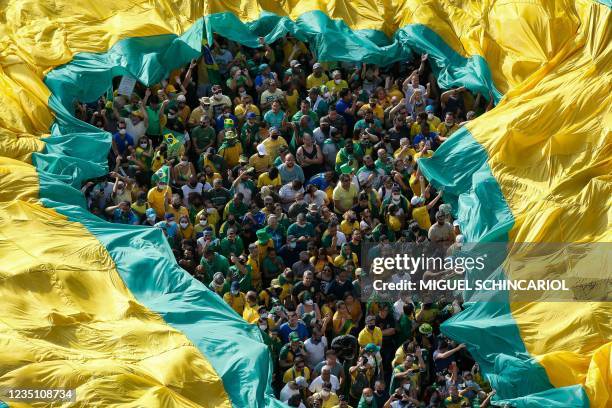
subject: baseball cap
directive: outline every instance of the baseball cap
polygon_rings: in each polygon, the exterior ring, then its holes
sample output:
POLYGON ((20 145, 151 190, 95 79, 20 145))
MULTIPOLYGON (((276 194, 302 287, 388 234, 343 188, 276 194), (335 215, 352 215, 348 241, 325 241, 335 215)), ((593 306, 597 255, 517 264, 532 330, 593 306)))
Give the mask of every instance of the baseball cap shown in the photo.
POLYGON ((230 128, 234 126, 234 122, 233 119, 229 118, 225 118, 227 119, 224 119, 224 128, 230 128))
POLYGON ((375 322, 376 320, 375 316, 371 315, 367 315, 369 316, 366 316, 365 320, 366 324, 371 322, 375 322))
POLYGON ((246 114, 246 118, 249 119, 256 118, 257 115, 253 112, 249 112, 246 114))
POLYGON ((180 102, 186 102, 186 98, 184 94, 183 96, 182 94, 177 96, 177 101, 180 102))
POLYGON ((295 382, 298 387, 303 388, 304 388, 308 387, 308 383, 306 379, 304 377, 300 376, 299 376, 295 378, 295 382))
POLYGON ((378 352, 380 349, 380 347, 375 345, 374 343, 368 343, 364 348, 365 351, 368 352, 378 352))
POLYGON ((313 64, 313 69, 323 68, 322 67, 322 65, 318 62, 317 62, 313 64))
POLYGON ((259 65, 259 71, 261 72, 267 68, 269 68, 269 65, 265 63, 263 63, 259 65))
POLYGON ((298 62, 300 61, 295 60, 291 60, 290 63, 290 65, 292 68, 301 66, 302 65, 298 62))
POLYGON ((266 150, 264 145, 263 144, 259 144, 258 146, 257 144, 257 151, 259 155, 266 155, 266 150))
POLYGON ((298 333, 294 332, 291 332, 288 337, 290 342, 299 341, 300 339, 298 333))
POLYGON ((458 220, 456 220, 453 222, 453 226, 455 227, 459 227, 460 225, 458 220))
POLYGON ((202 103, 206 105, 210 104, 210 98, 205 96, 206 97, 202 97, 198 100, 202 103))
POLYGON ((145 212, 146 217, 149 218, 156 218, 156 213, 154 209, 152 208, 148 208, 145 212))
POLYGON ((425 111, 429 113, 432 112, 434 112, 434 107, 432 105, 428 105, 427 107, 426 105, 425 111))

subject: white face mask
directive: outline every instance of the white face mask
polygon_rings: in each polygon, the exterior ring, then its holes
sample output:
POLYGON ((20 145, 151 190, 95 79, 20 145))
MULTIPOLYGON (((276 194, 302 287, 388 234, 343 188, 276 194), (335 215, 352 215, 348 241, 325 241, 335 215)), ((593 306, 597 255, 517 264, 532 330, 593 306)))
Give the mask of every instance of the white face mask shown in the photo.
POLYGON ((199 224, 202 226, 206 226, 207 224, 207 220, 205 219, 201 220, 200 220, 199 224))
POLYGON ((445 121, 445 124, 450 127, 451 126, 453 125, 453 122, 451 121, 445 121))
POLYGON ((260 324, 259 327, 260 329, 265 331, 266 329, 267 331, 267 325, 265 324, 260 324))
POLYGON ((428 119, 431 120, 435 119, 434 118, 434 114, 433 113, 429 113, 428 115, 428 119))
POLYGON ((218 100, 222 99, 222 95, 220 92, 219 94, 215 94, 214 97, 214 99, 218 100))
POLYGON ((119 134, 124 135, 126 134, 126 129, 120 129, 119 132, 119 134))
POLYGON ((149 145, 146 143, 142 143, 141 142, 140 147, 145 148, 149 145))
POLYGON ((339 84, 343 81, 340 79, 335 79, 334 82, 335 84, 339 84))
POLYGON ((176 114, 169 114, 167 115, 168 119, 174 119, 176 118, 176 114))
POLYGON ((373 396, 367 396, 366 395, 365 400, 367 403, 371 403, 373 399, 373 396))
POLYGON ((182 160, 179 162, 183 165, 187 165, 188 163, 188 161, 186 160, 182 160))
POLYGON ((181 222, 180 225, 182 228, 187 228, 189 224, 186 222, 181 222))

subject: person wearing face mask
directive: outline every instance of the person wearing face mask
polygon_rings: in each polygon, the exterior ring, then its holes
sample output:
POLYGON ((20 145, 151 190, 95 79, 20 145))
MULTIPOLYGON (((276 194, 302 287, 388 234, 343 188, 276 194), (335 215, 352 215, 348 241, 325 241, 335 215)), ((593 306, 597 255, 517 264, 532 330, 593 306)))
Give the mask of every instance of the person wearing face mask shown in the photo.
POLYGON ((130 147, 134 147, 134 140, 132 136, 127 133, 125 121, 120 121, 118 125, 118 131, 113 135, 112 144, 112 150, 116 157, 123 157, 127 155, 128 149, 130 147))
POLYGON ((190 240, 193 239, 194 235, 194 231, 193 227, 190 222, 188 216, 181 216, 179 219, 179 226, 178 235, 179 239, 186 239, 190 240))
POLYGON ((441 120, 435 114, 435 109, 433 105, 429 105, 425 107, 425 112, 427 115, 427 121, 430 127, 430 129, 438 129, 438 127, 441 123, 441 120))
POLYGON ((365 326, 360 332, 358 336, 358 342, 360 346, 364 348, 365 351, 372 352, 372 351, 377 352, 382 344, 382 332, 380 328, 376 324, 376 317, 372 315, 368 315, 365 319, 365 326))
POLYGON ((213 228, 214 230, 214 226, 210 224, 209 223, 205 209, 204 210, 199 212, 196 216, 195 219, 196 223, 194 226, 194 233, 195 235, 198 239, 203 236, 205 229, 209 228, 213 228))
POLYGON ((347 81, 343 80, 341 72, 338 70, 336 70, 331 73, 332 79, 325 84, 331 94, 337 94, 343 89, 348 89, 349 87, 347 81))
POLYGON ((368 387, 363 389, 361 397, 358 403, 357 408, 383 408, 377 405, 377 401, 374 398, 374 391, 370 388, 368 387))
POLYGON ((390 385, 390 389, 395 389, 400 386, 409 385, 403 389, 408 388, 407 392, 412 388, 416 388, 420 381, 419 380, 420 375, 426 371, 426 366, 421 356, 420 348, 417 348, 415 355, 410 354, 406 356, 403 362, 395 367, 393 369, 392 377, 390 385))
POLYGON ((188 180, 196 175, 195 169, 192 163, 190 163, 186 154, 185 153, 180 156, 179 162, 174 166, 172 170, 173 176, 173 180, 175 185, 180 188, 187 184, 188 180))
POLYGON ((154 209, 152 208, 148 208, 145 212, 145 218, 143 224, 144 225, 149 226, 153 226, 155 225, 157 216, 154 209))
POLYGON ((210 289, 221 297, 223 297, 230 289, 230 280, 225 278, 222 272, 216 272, 214 275, 212 280, 209 285, 209 289, 210 289))
POLYGON ((240 286, 239 282, 235 281, 231 283, 230 292, 223 294, 223 300, 237 313, 241 316, 243 314, 246 302, 246 297, 244 293, 240 290, 240 286))
POLYGON ((281 146, 288 148, 288 144, 284 138, 280 136, 280 132, 279 128, 275 127, 270 127, 270 136, 264 140, 262 143, 264 147, 267 154, 273 158, 278 157, 281 146))
POLYGON ((229 107, 231 110, 232 103, 230 98, 222 93, 222 87, 219 85, 214 85, 212 88, 213 95, 210 101, 211 108, 213 117, 216 118, 223 113, 225 107, 229 107))
POLYGON ((179 233, 178 228, 179 228, 176 222, 174 214, 170 213, 165 213, 165 220, 159 222, 154 225, 156 228, 160 228, 164 233, 169 242, 171 247, 174 247, 175 241, 179 233))
POLYGON ((386 388, 386 384, 384 380, 380 379, 375 382, 374 387, 373 393, 374 401, 376 402, 376 406, 379 408, 383 407, 385 403, 389 400, 389 393, 386 388))
POLYGON ((203 117, 213 118, 213 112, 211 108, 211 97, 200 97, 199 100, 199 106, 194 109, 191 113, 189 117, 188 124, 192 127, 198 125, 203 117))
POLYGON ((147 200, 150 208, 153 208, 157 215, 166 214, 167 210, 170 206, 170 203, 172 199, 172 195, 171 190, 166 181, 159 181, 156 186, 150 189, 147 195, 147 200))

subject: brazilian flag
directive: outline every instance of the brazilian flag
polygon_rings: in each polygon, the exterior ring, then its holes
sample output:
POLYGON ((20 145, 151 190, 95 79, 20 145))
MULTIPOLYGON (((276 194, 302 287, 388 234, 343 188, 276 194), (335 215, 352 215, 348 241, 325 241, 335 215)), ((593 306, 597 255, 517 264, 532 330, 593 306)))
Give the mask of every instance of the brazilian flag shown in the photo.
POLYGON ((169 184, 170 180, 170 170, 169 166, 165 165, 163 165, 160 169, 153 174, 151 178, 151 182, 154 187, 156 185, 160 182, 165 182, 163 183, 169 184))

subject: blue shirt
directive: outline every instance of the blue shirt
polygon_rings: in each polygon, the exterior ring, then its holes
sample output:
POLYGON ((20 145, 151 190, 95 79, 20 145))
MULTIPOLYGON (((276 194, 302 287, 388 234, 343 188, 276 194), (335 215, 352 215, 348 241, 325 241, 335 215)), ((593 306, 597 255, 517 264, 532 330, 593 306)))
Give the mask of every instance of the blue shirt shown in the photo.
POLYGON ((426 135, 423 135, 423 133, 420 133, 416 135, 413 141, 413 145, 416 146, 422 141, 428 141, 433 145, 435 141, 435 138, 437 134, 434 132, 430 132, 426 135))
POLYGON ((113 223, 130 224, 138 224, 138 218, 135 214, 131 209, 125 214, 120 208, 117 208, 113 211, 112 220, 113 223))
POLYGON ((298 325, 296 329, 291 329, 287 321, 280 326, 279 331, 279 335, 284 343, 286 343, 289 341, 289 337, 288 337, 291 332, 297 332, 299 339, 303 341, 309 337, 307 328, 304 323, 298 321, 298 325))
POLYGON ((352 101, 346 102, 342 99, 340 99, 336 104, 336 109, 337 113, 341 115, 345 120, 349 129, 353 127, 354 125, 354 116, 351 114, 346 113, 346 110, 350 109, 352 105, 352 101))
POLYGON ((276 79, 271 71, 267 76, 265 76, 261 74, 255 77, 255 86, 258 87, 262 86, 264 82, 265 81, 269 79, 276 79))
POLYGON ((311 184, 315 185, 320 190, 324 191, 328 188, 329 184, 326 180, 325 177, 325 173, 319 173, 314 175, 310 178, 306 184, 306 185, 311 184))
POLYGON ((280 128, 282 125, 283 118, 285 114, 286 113, 281 110, 280 109, 278 113, 274 113, 271 109, 264 114, 264 120, 269 126, 270 127, 275 127, 280 128))
POLYGON ((160 228, 165 231, 167 236, 171 238, 177 237, 178 233, 178 225, 176 222, 172 225, 168 224, 168 222, 164 221, 160 221, 154 225, 155 227, 160 228))
POLYGON ((282 184, 286 184, 291 182, 295 180, 300 180, 303 184, 305 180, 305 177, 302 169, 299 165, 295 164, 291 170, 287 166, 284 162, 282 165, 278 167, 279 172, 281 179, 282 184))
POLYGON ((118 151, 120 155, 124 155, 129 145, 130 146, 134 147, 134 141, 132 137, 132 136, 127 133, 122 137, 119 133, 120 132, 116 132, 113 136, 113 141, 114 141, 118 151))

